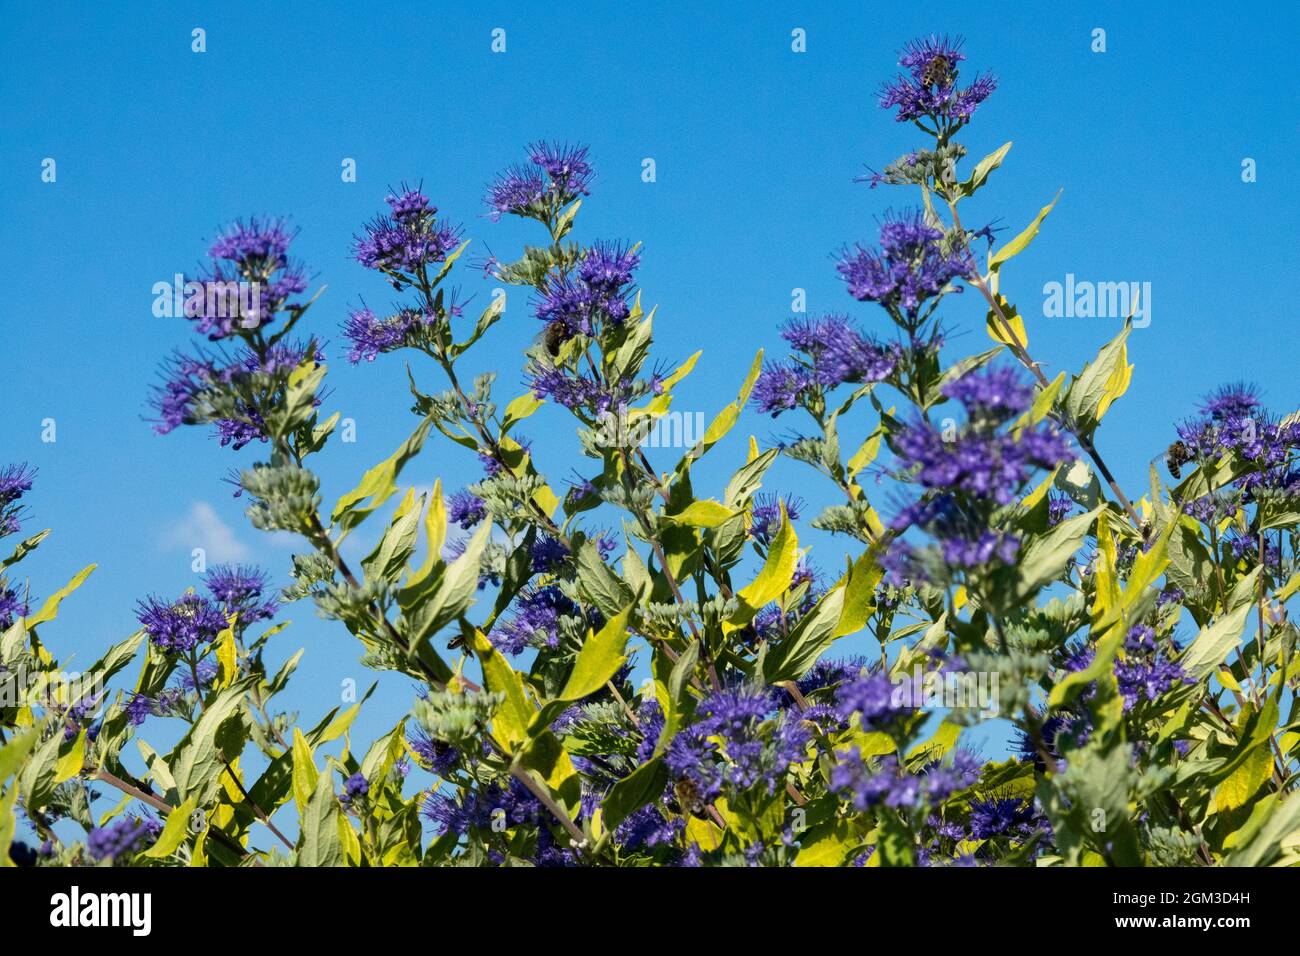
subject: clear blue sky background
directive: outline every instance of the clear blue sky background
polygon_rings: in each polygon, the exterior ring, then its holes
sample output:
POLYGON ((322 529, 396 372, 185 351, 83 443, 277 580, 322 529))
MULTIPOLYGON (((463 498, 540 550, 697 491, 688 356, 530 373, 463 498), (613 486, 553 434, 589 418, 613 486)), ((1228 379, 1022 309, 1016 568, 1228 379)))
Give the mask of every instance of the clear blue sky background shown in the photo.
MULTIPOLYGON (((320 462, 328 504, 413 427, 400 357, 350 368, 338 328, 350 303, 389 304, 386 285, 349 259, 349 239, 401 179, 418 181, 448 216, 464 222, 475 253, 511 258, 538 234, 519 222, 489 223, 481 202, 484 184, 538 136, 589 142, 600 175, 580 219, 579 237, 641 240, 644 300, 658 306, 656 354, 669 362, 706 350, 674 407, 711 414, 732 398, 758 346, 775 349, 794 287, 808 289, 809 311, 844 310, 883 332, 875 307, 850 301, 834 273, 832 253, 846 242, 872 239, 884 209, 914 200, 908 191, 855 185, 853 178, 920 144, 919 134, 876 108, 875 93, 905 39, 934 30, 965 34, 969 68, 993 68, 1001 84, 962 139, 976 158, 1013 139, 1012 154, 966 216, 1019 230, 1061 187, 1065 192, 1036 243, 1004 271, 1004 289, 1027 317, 1033 353, 1049 371, 1076 370, 1119 330, 1118 319, 1042 319, 1043 283, 1077 278, 1152 283, 1152 325, 1132 335, 1133 386, 1108 417, 1098 443, 1136 498, 1145 490, 1147 466, 1203 392, 1228 379, 1257 380, 1276 410, 1300 407, 1295 371, 1297 80, 1294 41, 1300 21, 1293 4, 1121 3, 925 4, 923 9, 860 4, 590 4, 582 13, 551 4, 9 4, 0 31, 0 232, 3 236, 0 459, 39 467, 28 529, 53 526, 56 534, 22 568, 42 598, 92 560, 100 569, 64 608, 45 640, 81 667, 134 629, 133 603, 148 591, 174 596, 193 583, 188 550, 263 564, 284 584, 291 550, 250 528, 221 476, 259 453, 221 449, 196 428, 158 438, 141 418, 159 358, 190 339, 186 322, 151 317, 151 286, 195 265, 221 223, 248 214, 290 214, 302 231, 294 250, 328 287, 308 321, 330 340, 330 408, 357 420, 357 443, 332 445, 320 462), (358 183, 339 181, 344 157, 357 160, 358 183), (207 30, 207 53, 191 53, 192 28, 207 30), (494 27, 507 30, 507 53, 489 51, 494 27), (1258 183, 1241 182, 1243 158, 1258 161, 1258 183), (43 158, 57 160, 57 184, 40 181, 43 158), (42 419, 57 420, 57 443, 41 443, 42 419), (656 159, 658 182, 641 182, 642 158, 656 159), (1091 30, 1106 29, 1107 52, 1091 53, 1091 30), (793 28, 807 30, 807 53, 791 52, 793 28)), ((342 680, 369 681, 352 638, 299 604, 278 647, 309 650, 286 699, 311 722, 337 703, 342 680)), ((521 391, 517 355, 539 328, 519 295, 471 364, 497 370, 503 401, 521 391)), ((527 425, 541 466, 562 482, 576 461, 568 419, 548 407, 527 425)), ((696 487, 713 494, 742 458, 746 433, 768 440, 785 425, 748 412, 729 443, 707 458, 696 487)), ((479 476, 470 454, 442 447, 419 458, 404 478, 456 488, 479 476)), ((356 727, 364 740, 390 727, 411 702, 409 682, 388 678, 356 727)), ((971 294, 948 305, 952 358, 987 347, 979 306, 971 294)), ((782 462, 768 485, 827 500, 801 466, 782 462)), ((457 282, 484 307, 491 286, 466 269, 457 282)), ((843 546, 814 534, 818 564, 834 568, 843 546)), ((417 368, 422 384, 434 388, 433 369, 417 368)))

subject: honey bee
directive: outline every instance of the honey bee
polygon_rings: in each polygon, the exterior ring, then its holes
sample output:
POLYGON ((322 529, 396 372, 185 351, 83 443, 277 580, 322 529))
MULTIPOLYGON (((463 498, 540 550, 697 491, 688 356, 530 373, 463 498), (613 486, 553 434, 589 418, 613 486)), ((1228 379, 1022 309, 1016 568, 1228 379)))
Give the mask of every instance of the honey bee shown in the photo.
POLYGON ((1191 451, 1181 439, 1171 444, 1166 452, 1166 465, 1173 479, 1181 479, 1181 466, 1190 463, 1194 457, 1191 451))
POLYGON ((702 815, 705 808, 705 804, 696 786, 690 780, 679 780, 674 787, 674 791, 679 804, 684 811, 696 816, 702 815))
POLYGON ((953 77, 951 65, 946 56, 934 56, 926 66, 922 76, 922 83, 928 86, 946 86, 951 83, 953 77))

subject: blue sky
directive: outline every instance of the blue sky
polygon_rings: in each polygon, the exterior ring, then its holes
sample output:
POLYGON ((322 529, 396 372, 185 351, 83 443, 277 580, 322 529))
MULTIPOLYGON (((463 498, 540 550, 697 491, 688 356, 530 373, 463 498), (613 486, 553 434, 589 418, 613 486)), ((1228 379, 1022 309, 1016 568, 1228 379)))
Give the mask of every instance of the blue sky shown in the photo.
MULTIPOLYGON (((885 331, 875 307, 852 302, 835 276, 832 254, 846 243, 872 240, 880 214, 915 198, 899 188, 870 190, 852 179, 920 144, 919 135, 877 108, 874 95, 905 39, 935 30, 966 35, 967 68, 994 69, 1001 84, 961 140, 976 158, 1013 139, 1013 152, 964 216, 1018 230, 1061 188, 1065 191, 1035 244, 1004 270, 1003 289, 1027 318, 1032 351, 1049 372, 1076 370, 1119 330, 1119 319, 1042 318, 1042 286, 1072 273, 1080 280, 1151 282, 1151 324, 1130 337, 1133 385, 1108 416, 1098 444, 1134 498, 1145 490, 1147 466, 1200 395, 1225 380, 1256 380, 1275 410, 1300 408, 1295 362, 1297 82, 1293 45, 1300 16, 1292 5, 1118 4, 927 5, 883 13, 877 4, 594 4, 579 14, 551 3, 387 4, 379 11, 344 3, 11 5, 0 32, 0 233, 3 237, 0 461, 26 461, 40 469, 28 528, 52 526, 56 534, 22 567, 42 598, 91 560, 100 566, 47 631, 46 642, 83 666, 134 629, 133 602, 148 592, 174 596, 195 582, 188 550, 262 564, 283 584, 292 550, 250 528, 220 476, 257 455, 220 448, 196 428, 159 438, 142 419, 158 360, 191 339, 185 321, 153 318, 151 285, 195 266, 221 223, 250 214, 290 215, 301 231, 294 250, 327 288, 308 319, 330 341, 329 408, 357 421, 357 442, 333 445, 319 462, 328 503, 411 431, 407 385, 398 356, 351 368, 337 328, 360 295, 377 307, 391 300, 384 283, 349 259, 349 239, 400 180, 419 181, 445 214, 464 223, 474 259, 490 250, 506 260, 539 236, 525 224, 484 218, 483 185, 539 136, 590 143, 600 176, 581 214, 578 237, 642 241, 644 302, 658 305, 656 356, 674 363, 703 347, 700 365, 679 389, 675 408, 711 415, 732 398, 758 346, 774 349, 795 288, 807 289, 809 312, 848 311, 867 328, 885 331), (343 159, 356 159, 358 182, 340 182, 343 159), (192 28, 206 30, 207 53, 191 52, 192 28), (491 53, 491 30, 506 29, 506 53, 491 53), (806 30, 807 53, 791 52, 792 29, 806 30), (1091 52, 1092 29, 1106 29, 1106 53, 1091 52), (656 160, 657 182, 640 181, 643 158, 656 160), (57 161, 57 182, 41 182, 44 158, 57 161), (56 420, 57 442, 41 442, 44 419, 56 420), (1242 182, 1244 158, 1256 160, 1258 181, 1242 182)), ((371 681, 348 634, 298 604, 278 647, 308 652, 285 700, 311 722, 337 703, 342 680, 371 681)), ((497 370, 501 400, 521 392, 518 355, 539 328, 519 295, 469 365, 497 370)), ((787 424, 750 413, 698 471, 697 488, 714 494, 742 459, 745 434, 771 439, 787 424)), ((561 482, 577 461, 568 420, 549 407, 528 423, 540 465, 561 482)), ((441 447, 419 458, 404 478, 454 489, 479 476, 472 455, 441 447)), ((410 705, 408 682, 387 678, 356 727, 358 740, 385 731, 410 705)), ((950 301, 951 358, 987 348, 979 303, 972 294, 950 301)), ((827 500, 801 465, 780 463, 767 486, 827 500)), ((482 308, 492 287, 466 269, 456 282, 482 308)), ((814 534, 814 561, 833 569, 842 545, 814 534)), ((417 379, 434 388, 433 369, 416 367, 417 379)))

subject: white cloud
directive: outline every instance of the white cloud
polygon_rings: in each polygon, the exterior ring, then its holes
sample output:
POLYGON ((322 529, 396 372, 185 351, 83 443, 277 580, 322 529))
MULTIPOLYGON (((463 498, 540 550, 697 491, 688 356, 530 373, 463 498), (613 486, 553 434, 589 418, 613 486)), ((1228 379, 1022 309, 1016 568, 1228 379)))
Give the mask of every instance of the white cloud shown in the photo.
POLYGON ((187 514, 163 533, 161 544, 164 549, 181 549, 189 551, 195 548, 204 548, 208 563, 240 561, 247 559, 250 555, 249 548, 236 538, 234 531, 222 521, 210 504, 205 501, 197 501, 192 504, 187 514))

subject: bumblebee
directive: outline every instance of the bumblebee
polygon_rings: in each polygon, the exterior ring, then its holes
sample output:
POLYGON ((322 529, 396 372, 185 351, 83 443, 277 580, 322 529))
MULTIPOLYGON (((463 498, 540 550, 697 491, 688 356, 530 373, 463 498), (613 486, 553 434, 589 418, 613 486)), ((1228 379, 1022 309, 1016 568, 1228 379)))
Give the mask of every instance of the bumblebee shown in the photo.
POLYGON ((542 334, 542 340, 547 353, 553 358, 558 357, 562 347, 569 337, 567 328, 563 322, 558 319, 549 323, 545 328, 542 334))

